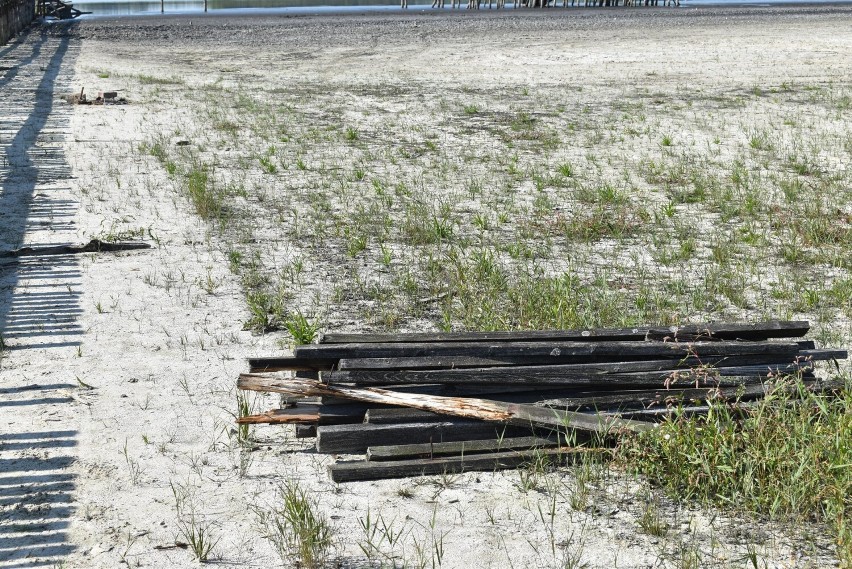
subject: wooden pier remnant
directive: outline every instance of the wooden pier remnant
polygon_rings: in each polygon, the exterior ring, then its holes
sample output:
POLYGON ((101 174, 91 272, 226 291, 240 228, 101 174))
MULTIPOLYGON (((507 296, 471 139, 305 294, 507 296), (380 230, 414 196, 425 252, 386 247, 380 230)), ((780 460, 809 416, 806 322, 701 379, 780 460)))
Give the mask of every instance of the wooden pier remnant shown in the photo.
POLYGON ((31 0, 0 0, 0 45, 4 45, 33 21, 35 17, 35 3, 31 0))

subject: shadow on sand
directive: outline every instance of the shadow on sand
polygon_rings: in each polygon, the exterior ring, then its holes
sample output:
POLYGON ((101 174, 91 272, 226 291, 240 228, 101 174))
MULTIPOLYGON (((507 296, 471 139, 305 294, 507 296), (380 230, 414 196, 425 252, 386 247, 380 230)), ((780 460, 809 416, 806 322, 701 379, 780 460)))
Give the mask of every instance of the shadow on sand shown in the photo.
MULTIPOLYGON (((28 383, 21 373, 6 370, 11 350, 77 346, 82 331, 78 323, 80 274, 77 260, 72 255, 19 259, 0 258, 0 365, 5 378, 0 384, 0 566, 7 568, 55 566, 75 549, 66 536, 73 510, 75 475, 70 468, 74 461, 77 431, 64 428, 52 430, 24 426, 49 422, 53 406, 68 404, 71 399, 62 395, 73 385, 28 383)), ((0 241, 0 251, 9 251, 29 242, 45 243, 72 235, 77 204, 68 200, 69 167, 64 156, 63 142, 69 129, 70 109, 54 108, 58 96, 67 85, 75 57, 68 37, 50 37, 45 28, 33 26, 0 51, 0 241)))

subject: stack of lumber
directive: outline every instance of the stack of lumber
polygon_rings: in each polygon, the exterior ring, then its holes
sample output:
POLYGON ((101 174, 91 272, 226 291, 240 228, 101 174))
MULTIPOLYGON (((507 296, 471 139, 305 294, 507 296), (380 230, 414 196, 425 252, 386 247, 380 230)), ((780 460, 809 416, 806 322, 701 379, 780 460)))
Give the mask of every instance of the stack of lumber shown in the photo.
POLYGON ((814 376, 814 361, 846 359, 846 351, 817 349, 812 341, 800 340, 810 330, 807 321, 771 321, 758 324, 710 324, 675 327, 544 331, 380 334, 326 334, 315 344, 296 347, 292 357, 249 359, 250 373, 239 376, 239 389, 282 393, 285 407, 237 419, 241 423, 296 424, 297 436, 316 437, 317 452, 332 454, 366 453, 366 460, 338 462, 330 467, 331 478, 337 482, 476 470, 509 468, 549 454, 561 458, 608 445, 619 434, 652 430, 658 420, 674 412, 698 414, 708 411, 710 401, 727 401, 746 408, 773 388, 781 377, 795 375, 807 389, 822 390, 832 387, 814 376))

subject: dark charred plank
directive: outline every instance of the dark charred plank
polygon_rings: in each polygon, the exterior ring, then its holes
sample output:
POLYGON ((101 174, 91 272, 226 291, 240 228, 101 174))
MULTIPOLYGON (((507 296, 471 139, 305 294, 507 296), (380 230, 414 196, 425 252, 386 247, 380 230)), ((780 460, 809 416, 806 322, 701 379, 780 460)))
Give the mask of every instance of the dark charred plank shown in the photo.
POLYGON ((339 463, 329 466, 329 473, 333 481, 338 483, 345 482, 375 480, 439 474, 458 473, 470 471, 494 471, 515 468, 539 459, 544 456, 551 459, 555 465, 561 464, 571 452, 558 449, 536 449, 527 451, 514 451, 458 457, 395 461, 347 462, 339 463))
POLYGON ((317 424, 295 424, 295 438, 299 439, 308 438, 314 438, 317 434, 317 424))
MULTIPOLYGON (((435 357, 340 359, 336 370, 419 370, 530 366, 558 364, 558 358, 549 355, 542 357, 505 357, 483 358, 460 356, 435 357)), ((724 356, 700 358, 690 356, 676 360, 634 360, 622 362, 600 362, 569 364, 563 364, 566 368, 595 373, 620 373, 694 367, 698 366, 727 367, 744 365, 781 364, 776 356, 771 354, 766 356, 749 355, 737 356, 724 356)), ((800 350, 796 357, 802 359, 821 360, 846 359, 848 353, 843 350, 815 350, 800 350)), ((565 359, 573 359, 572 355, 565 359)))
POLYGON ((390 424, 444 421, 447 416, 431 412, 415 409, 405 408, 384 408, 380 409, 368 409, 364 415, 363 422, 370 424, 390 424))
POLYGON ((446 456, 457 456, 462 457, 486 452, 490 453, 555 447, 561 444, 558 438, 533 437, 525 437, 494 439, 472 440, 453 442, 396 445, 371 447, 367 449, 366 457, 368 461, 411 460, 409 459, 430 459, 446 456))
POLYGON ((332 454, 365 452, 369 446, 385 446, 401 441, 412 443, 423 443, 498 438, 502 436, 522 436, 531 434, 531 430, 479 421, 461 420, 446 420, 441 422, 373 425, 369 424, 339 425, 325 426, 317 428, 317 452, 332 454))
POLYGON ((644 340, 649 336, 663 338, 694 340, 698 339, 761 340, 772 338, 788 338, 805 336, 809 330, 809 323, 805 321, 769 321, 755 324, 736 323, 720 324, 704 324, 664 327, 607 328, 580 330, 510 331, 476 332, 372 334, 355 334, 337 333, 325 334, 318 339, 321 344, 376 343, 479 342, 506 342, 550 340, 571 341, 611 341, 644 340))
POLYGON ((636 358, 678 359, 689 356, 777 355, 784 361, 791 361, 801 348, 796 342, 696 342, 692 343, 629 341, 625 342, 554 342, 455 342, 376 344, 365 343, 349 344, 316 344, 299 346, 294 349, 296 357, 335 359, 348 358, 414 357, 435 356, 511 357, 526 356, 548 356, 559 357, 572 356, 595 357, 605 361, 620 361, 636 358))
POLYGON ((250 373, 258 373, 284 371, 325 371, 335 369, 337 363, 337 359, 308 358, 288 357, 270 357, 266 358, 248 358, 250 373))
POLYGON ((705 385, 736 385, 760 382, 772 371, 769 367, 711 369, 707 370, 667 370, 618 374, 593 374, 563 370, 556 366, 515 368, 487 368, 456 370, 406 371, 344 371, 323 373, 322 382, 332 385, 382 386, 412 384, 468 384, 550 386, 579 387, 616 387, 624 389, 646 387, 659 387, 675 381, 705 385))

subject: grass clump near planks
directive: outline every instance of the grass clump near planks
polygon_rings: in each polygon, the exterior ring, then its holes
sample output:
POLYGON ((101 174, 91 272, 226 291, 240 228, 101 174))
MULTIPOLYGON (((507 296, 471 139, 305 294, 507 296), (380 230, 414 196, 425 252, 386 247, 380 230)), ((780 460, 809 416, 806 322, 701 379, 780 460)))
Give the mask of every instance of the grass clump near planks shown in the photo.
POLYGON ((283 562, 288 565, 295 562, 295 566, 313 569, 325 566, 334 543, 334 532, 330 523, 318 506, 296 482, 291 481, 281 488, 279 496, 280 506, 268 511, 257 511, 262 526, 267 530, 267 536, 274 544, 283 562))
MULTIPOLYGON (((697 417, 677 416, 666 421, 656 430, 630 439, 619 450, 618 459, 628 467, 644 475, 676 497, 768 516, 773 519, 824 522, 835 532, 838 556, 843 567, 852 567, 852 382, 847 378, 845 388, 834 394, 817 394, 801 388, 793 392, 777 389, 744 415, 723 403, 714 404, 706 416, 697 417)), ((795 387, 798 381, 794 377, 787 380, 795 387)))

